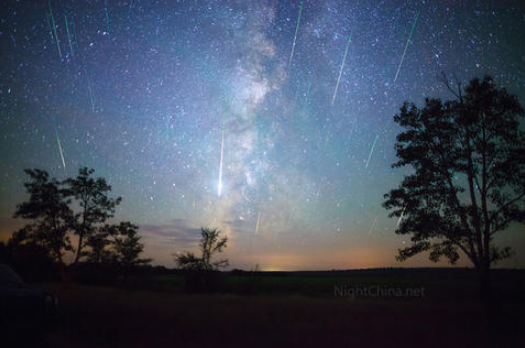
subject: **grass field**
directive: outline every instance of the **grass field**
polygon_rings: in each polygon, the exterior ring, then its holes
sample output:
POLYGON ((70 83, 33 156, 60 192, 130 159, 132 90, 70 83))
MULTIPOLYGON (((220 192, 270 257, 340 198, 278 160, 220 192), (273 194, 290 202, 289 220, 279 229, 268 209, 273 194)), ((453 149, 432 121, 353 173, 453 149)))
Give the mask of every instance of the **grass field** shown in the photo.
POLYGON ((380 347, 486 347, 525 346, 525 335, 521 333, 523 326, 525 272, 495 272, 493 279, 498 308, 497 314, 487 316, 480 301, 475 274, 465 270, 373 270, 369 271, 273 273, 230 275, 224 277, 224 292, 217 294, 187 294, 182 291, 183 278, 172 274, 134 277, 131 283, 134 289, 54 284, 45 284, 40 286, 60 297, 60 319, 47 338, 47 345, 54 347, 340 347, 359 346, 380 347), (341 285, 354 289, 372 287, 408 289, 415 287, 424 288, 424 296, 415 297, 361 296, 335 296, 334 287, 341 285), (250 290, 248 295, 242 295, 246 289, 250 290))

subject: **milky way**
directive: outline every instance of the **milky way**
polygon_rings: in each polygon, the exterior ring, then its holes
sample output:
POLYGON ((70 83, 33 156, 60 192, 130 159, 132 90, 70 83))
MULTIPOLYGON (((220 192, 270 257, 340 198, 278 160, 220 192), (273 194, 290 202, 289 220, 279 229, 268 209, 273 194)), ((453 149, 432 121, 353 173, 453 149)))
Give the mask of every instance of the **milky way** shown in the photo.
MULTIPOLYGON (((221 228, 230 238, 228 253, 232 267, 251 268, 257 263, 264 269, 338 268, 396 266, 394 255, 406 240, 394 234, 397 219, 389 219, 381 205, 383 194, 398 184, 408 169, 393 169, 395 135, 401 130, 392 119, 405 99, 421 104, 426 96, 452 98, 437 76, 443 72, 462 81, 489 74, 525 104, 525 7, 518 1, 472 1, 459 3, 449 1, 84 1, 9 1, 1 4, 0 109, 0 185, 0 236, 5 239, 22 222, 11 219, 15 206, 24 199, 24 168, 42 168, 60 179, 74 175, 80 165, 92 167, 112 185, 115 194, 124 197, 116 218, 139 224, 148 255, 163 265, 174 266, 171 254, 194 246, 200 226, 221 228)), ((501 238, 525 247, 525 238, 512 228, 501 238)), ((519 255, 505 265, 525 265, 525 258, 519 255)), ((423 257, 406 265, 426 264, 423 257)))

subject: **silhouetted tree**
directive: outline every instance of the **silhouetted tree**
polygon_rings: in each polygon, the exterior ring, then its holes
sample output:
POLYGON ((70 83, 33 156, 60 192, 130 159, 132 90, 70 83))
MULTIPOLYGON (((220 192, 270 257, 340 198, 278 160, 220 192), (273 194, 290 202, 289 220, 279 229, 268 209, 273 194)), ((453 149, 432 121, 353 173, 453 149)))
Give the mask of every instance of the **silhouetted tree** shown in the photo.
POLYGON ((87 255, 84 252, 85 240, 90 238, 96 232, 97 226, 113 216, 116 207, 121 201, 120 197, 114 199, 107 196, 111 190, 111 186, 107 184, 105 179, 100 177, 95 179, 90 176, 96 171, 85 167, 81 167, 76 178, 70 178, 64 181, 68 186, 68 195, 75 198, 78 201, 81 211, 75 215, 75 219, 72 227, 74 232, 78 237, 78 241, 74 263, 77 263, 81 257, 87 255))
POLYGON ((117 231, 114 243, 115 258, 119 265, 120 265, 126 269, 151 262, 151 259, 141 259, 140 255, 143 251, 144 246, 140 241, 141 237, 137 233, 138 226, 130 223, 131 222, 121 222, 120 224, 113 227, 117 231))
POLYGON ((5 243, 2 241, 0 241, 0 262, 4 262, 5 263, 8 258, 8 251, 6 243, 5 243))
POLYGON ((67 198, 66 191, 61 187, 61 183, 54 178, 50 179, 48 173, 45 171, 37 169, 31 170, 26 168, 25 173, 29 175, 30 181, 24 184, 29 195, 29 200, 18 205, 14 215, 15 219, 19 217, 26 219, 33 220, 33 222, 15 232, 11 238, 10 243, 36 243, 46 250, 52 258, 52 259, 61 264, 64 252, 68 250, 72 250, 71 244, 67 234, 73 218, 73 213, 68 205, 70 202, 67 198))
POLYGON ((86 246, 90 248, 90 249, 86 254, 88 262, 95 263, 103 263, 108 264, 114 261, 116 257, 113 248, 114 242, 113 238, 118 232, 116 225, 109 225, 107 224, 97 228, 95 233, 91 234, 86 241, 86 246))
POLYGON ((190 270, 201 270, 205 271, 218 270, 220 267, 224 267, 228 265, 228 260, 224 259, 217 261, 212 261, 211 259, 214 254, 222 252, 227 246, 228 237, 222 237, 220 230, 217 229, 201 228, 201 239, 199 244, 199 248, 201 252, 201 256, 199 257, 195 256, 195 254, 191 252, 187 252, 180 255, 176 256, 176 262, 180 268, 190 270))
POLYGON ((510 247, 498 247, 493 242, 493 235, 507 228, 512 222, 525 223, 524 199, 525 195, 525 133, 519 129, 520 119, 525 114, 516 97, 508 94, 506 90, 497 88, 491 77, 485 77, 482 81, 473 78, 464 90, 459 82, 455 91, 447 81, 446 85, 455 95, 455 100, 443 102, 439 99, 426 99, 424 107, 420 108, 406 101, 394 119, 405 131, 398 135, 395 147, 399 160, 392 167, 411 166, 415 172, 405 177, 399 188, 390 191, 385 197, 384 208, 395 209, 390 215, 400 218, 396 234, 411 235, 412 246, 399 250, 398 260, 404 260, 421 252, 430 251, 429 259, 436 262, 444 255, 453 265, 459 258, 462 251, 482 273, 485 291, 489 286, 489 272, 491 265, 512 255, 510 247))

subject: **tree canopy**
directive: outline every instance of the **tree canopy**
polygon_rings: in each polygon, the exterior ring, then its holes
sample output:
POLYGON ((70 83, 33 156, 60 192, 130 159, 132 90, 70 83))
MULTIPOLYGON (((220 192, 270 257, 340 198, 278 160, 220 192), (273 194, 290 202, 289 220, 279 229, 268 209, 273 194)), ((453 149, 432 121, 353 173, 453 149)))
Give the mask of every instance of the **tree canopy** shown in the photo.
POLYGON ((76 250, 75 263, 79 261, 81 257, 87 254, 83 252, 85 245, 85 239, 89 239, 96 231, 99 226, 114 216, 115 208, 121 201, 120 197, 115 199, 108 196, 111 190, 111 186, 107 184, 106 180, 103 177, 93 178, 92 175, 96 170, 85 167, 81 167, 76 178, 70 178, 64 181, 67 186, 66 191, 68 195, 76 200, 81 208, 80 212, 76 213, 72 228, 74 232, 78 237, 78 242, 76 250))
POLYGON ((72 249, 70 240, 68 236, 73 218, 73 211, 69 206, 70 200, 68 200, 66 191, 62 186, 60 182, 53 178, 49 178, 48 172, 38 169, 26 169, 25 173, 30 177, 29 181, 24 184, 29 195, 28 201, 19 204, 14 214, 15 219, 19 217, 33 221, 14 233, 11 239, 11 243, 22 243, 27 242, 39 244, 44 248, 55 261, 62 263, 64 252, 72 249))
POLYGON ((212 261, 213 254, 221 253, 227 246, 228 238, 221 236, 221 231, 217 229, 201 228, 201 237, 199 247, 201 254, 200 258, 191 252, 187 252, 180 255, 176 256, 176 262, 182 269, 193 270, 201 270, 208 271, 215 270, 228 265, 228 259, 223 259, 216 261, 212 261))
POLYGON ((75 255, 75 264, 83 255, 90 263, 98 263, 113 264, 128 268, 149 262, 151 260, 139 258, 144 249, 138 233, 138 226, 126 221, 115 224, 104 223, 114 215, 115 207, 121 201, 120 197, 114 199, 107 196, 111 188, 104 178, 91 178, 95 170, 81 167, 77 177, 59 181, 54 178, 50 178, 46 171, 37 169, 25 169, 31 180, 24 184, 29 195, 28 200, 18 205, 13 217, 33 220, 23 228, 15 232, 10 239, 8 244, 14 250, 23 250, 16 245, 31 245, 35 244, 42 248, 55 262, 62 263, 64 254, 69 251, 75 251, 71 244, 70 236, 75 234, 78 238, 78 245, 75 255), (80 211, 76 213, 73 209, 74 203, 78 203, 80 211))
POLYGON ((496 87, 492 78, 487 76, 481 80, 475 78, 463 89, 460 83, 455 90, 447 81, 446 85, 456 98, 448 101, 426 98, 423 108, 406 101, 394 119, 405 130, 398 135, 395 147, 399 160, 392 167, 410 166, 415 172, 406 176, 399 187, 385 194, 384 207, 393 211, 390 216, 399 218, 396 233, 411 236, 412 245, 399 250, 398 260, 404 260, 422 252, 429 251, 431 261, 437 261, 444 256, 452 263, 457 263, 461 252, 469 258, 477 269, 488 270, 491 265, 511 255, 511 247, 494 244, 494 236, 509 227, 511 223, 525 223, 525 133, 519 128, 525 112, 516 97, 507 93, 505 89, 496 87))

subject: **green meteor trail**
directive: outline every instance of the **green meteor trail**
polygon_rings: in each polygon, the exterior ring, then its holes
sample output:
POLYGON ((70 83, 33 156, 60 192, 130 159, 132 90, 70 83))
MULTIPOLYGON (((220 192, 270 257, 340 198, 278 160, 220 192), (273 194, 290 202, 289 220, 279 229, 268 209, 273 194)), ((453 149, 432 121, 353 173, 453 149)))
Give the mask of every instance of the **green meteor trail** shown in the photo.
POLYGON ((50 1, 48 1, 49 9, 52 21, 53 31, 54 31, 55 39, 57 46, 58 51, 60 59, 62 60, 62 55, 59 41, 56 29, 56 26, 54 18, 50 1))
POLYGON ((299 26, 301 17, 301 15, 303 8, 303 1, 301 1, 300 8, 300 9, 296 26, 295 34, 290 57, 289 62, 290 65, 291 63, 293 58, 296 42, 298 31, 299 26))
POLYGON ((349 45, 351 41, 351 33, 350 33, 345 51, 339 74, 333 96, 332 101, 332 105, 334 105, 337 94, 338 89, 340 82, 344 65, 346 60, 349 48, 349 45))
POLYGON ((105 10, 107 25, 107 30, 108 36, 110 39, 110 35, 109 20, 109 15, 107 7, 106 6, 105 10))
POLYGON ((79 50, 78 45, 78 37, 77 35, 75 22, 72 22, 71 24, 73 28, 73 37, 75 42, 75 46, 77 51, 79 50))
POLYGON ((408 45, 410 41, 416 25, 419 13, 419 10, 416 14, 408 39, 406 43, 404 51, 399 65, 395 76, 394 83, 396 82, 397 78, 401 68, 403 62, 407 51, 408 45))
POLYGON ((65 15, 65 22, 67 34, 70 50, 72 56, 74 56, 74 52, 73 47, 71 42, 71 38, 68 24, 67 15, 65 15))

